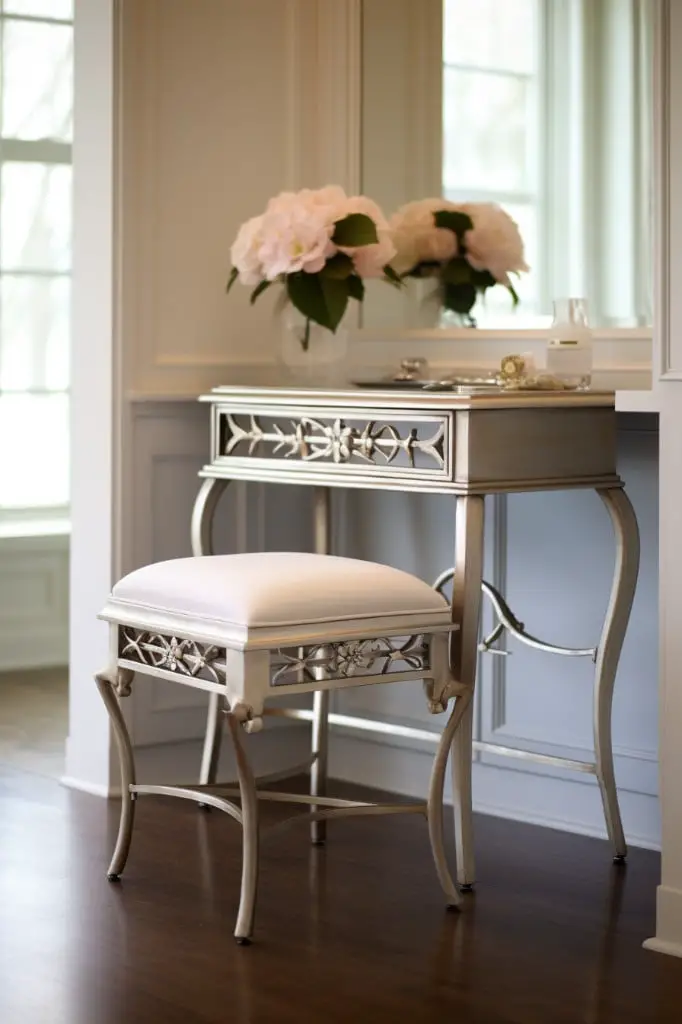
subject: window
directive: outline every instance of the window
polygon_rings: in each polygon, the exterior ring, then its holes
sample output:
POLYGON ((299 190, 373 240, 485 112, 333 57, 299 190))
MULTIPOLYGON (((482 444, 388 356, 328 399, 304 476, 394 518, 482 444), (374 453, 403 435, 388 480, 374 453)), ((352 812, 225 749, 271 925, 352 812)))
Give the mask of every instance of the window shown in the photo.
POLYGON ((443 193, 450 199, 500 203, 519 223, 531 272, 520 279, 517 289, 522 303, 517 314, 513 314, 507 292, 493 288, 473 312, 481 327, 539 327, 549 323, 553 298, 570 295, 588 297, 592 323, 602 326, 634 326, 652 323, 651 268, 651 175, 650 168, 652 0, 481 0, 443 0, 443 193))
MULTIPOLYGON (((453 201, 498 202, 518 223, 526 245, 528 263, 537 267, 537 249, 539 194, 539 28, 541 0, 445 0, 443 26, 443 196, 453 201)), ((488 293, 484 309, 475 311, 480 325, 493 326, 506 319, 511 297, 500 288, 488 293)), ((525 309, 538 309, 537 275, 528 275, 520 281, 517 289, 525 309)))
POLYGON ((68 419, 71 241, 71 184, 73 85, 73 0, 0 0, 0 515, 6 516, 37 509, 42 514, 67 507, 69 496, 68 419), (39 462, 39 472, 31 470, 39 462))

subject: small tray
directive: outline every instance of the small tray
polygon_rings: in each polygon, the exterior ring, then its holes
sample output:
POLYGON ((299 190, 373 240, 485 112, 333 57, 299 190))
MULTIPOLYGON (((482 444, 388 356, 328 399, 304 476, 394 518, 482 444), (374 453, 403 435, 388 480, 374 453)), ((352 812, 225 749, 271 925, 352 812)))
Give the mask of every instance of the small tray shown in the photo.
POLYGON ((456 376, 440 380, 399 380, 391 379, 369 380, 355 380, 351 382, 355 387, 378 390, 398 390, 464 393, 475 391, 497 391, 502 389, 496 377, 476 377, 456 376))

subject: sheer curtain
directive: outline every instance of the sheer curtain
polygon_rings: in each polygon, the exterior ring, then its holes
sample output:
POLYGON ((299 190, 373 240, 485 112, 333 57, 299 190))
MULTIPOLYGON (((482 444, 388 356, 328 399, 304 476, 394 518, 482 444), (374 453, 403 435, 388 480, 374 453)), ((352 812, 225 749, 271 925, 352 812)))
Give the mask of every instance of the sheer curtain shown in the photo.
POLYGON ((542 326, 548 322, 553 298, 568 295, 587 296, 595 326, 644 326, 652 322, 650 130, 652 119, 652 0, 444 0, 443 188, 448 198, 498 201, 517 219, 523 234, 532 271, 520 284, 521 308, 513 315, 504 291, 492 292, 476 314, 480 327, 542 326))
POLYGON ((0 518, 64 512, 68 504, 68 415, 71 240, 71 154, 73 90, 72 71, 73 19, 72 0, 0 0, 0 64, 1 86, 0 119, 0 518))

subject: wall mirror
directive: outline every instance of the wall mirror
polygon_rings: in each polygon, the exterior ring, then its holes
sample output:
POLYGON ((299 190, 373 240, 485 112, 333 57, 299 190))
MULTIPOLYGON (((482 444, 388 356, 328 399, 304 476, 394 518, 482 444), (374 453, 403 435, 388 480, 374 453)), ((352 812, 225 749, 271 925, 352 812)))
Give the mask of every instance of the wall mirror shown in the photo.
MULTIPOLYGON (((409 200, 441 195, 456 201, 498 202, 515 218, 523 235, 530 272, 517 282, 521 303, 514 312, 506 289, 495 287, 475 309, 478 326, 494 329, 542 328, 550 324, 553 299, 568 295, 588 298, 591 324, 600 328, 642 328, 652 324, 652 95, 655 0, 362 0, 362 189, 378 200, 388 214, 409 200)), ((425 300, 426 286, 412 281, 403 298, 373 289, 362 315, 366 329, 459 325, 425 300)))

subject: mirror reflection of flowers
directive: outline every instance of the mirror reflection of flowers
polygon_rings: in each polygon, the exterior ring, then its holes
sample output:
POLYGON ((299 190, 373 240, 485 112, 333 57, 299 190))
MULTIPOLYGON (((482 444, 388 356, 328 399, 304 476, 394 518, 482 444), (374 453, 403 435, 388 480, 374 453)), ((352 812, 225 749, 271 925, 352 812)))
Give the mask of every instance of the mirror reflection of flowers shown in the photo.
POLYGON ((441 198, 411 202, 398 209, 390 220, 392 236, 397 252, 393 265, 402 277, 437 278, 437 296, 442 307, 459 315, 467 326, 477 326, 471 312, 479 296, 498 284, 505 286, 511 294, 514 307, 520 300, 510 278, 529 269, 525 262, 523 241, 516 223, 501 207, 492 203, 454 203, 441 198))
POLYGON ((311 321, 335 333, 351 298, 361 302, 365 293, 364 279, 381 277, 398 287, 401 279, 389 264, 396 252, 386 218, 377 204, 365 196, 348 196, 340 186, 328 186, 318 190, 305 189, 298 192, 284 192, 270 200, 264 213, 249 220, 242 225, 231 248, 232 268, 227 287, 228 292, 238 278, 242 284, 254 287, 251 297, 251 304, 276 281, 284 284, 286 298, 306 320, 301 341, 304 351, 309 347, 311 321))

